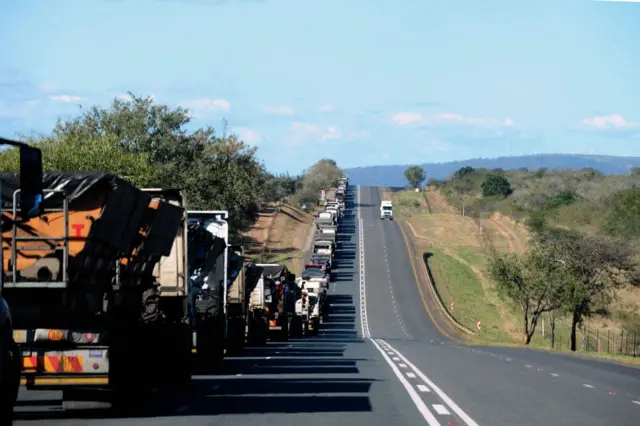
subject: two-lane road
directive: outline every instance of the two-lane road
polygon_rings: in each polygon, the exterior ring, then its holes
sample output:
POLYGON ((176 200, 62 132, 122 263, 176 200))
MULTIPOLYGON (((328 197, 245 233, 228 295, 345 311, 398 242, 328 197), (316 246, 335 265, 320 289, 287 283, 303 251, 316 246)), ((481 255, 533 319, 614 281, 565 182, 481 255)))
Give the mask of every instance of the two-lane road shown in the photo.
POLYGON ((447 420, 463 424, 498 425, 502 424, 533 425, 640 425, 640 371, 636 369, 536 350, 469 346, 448 339, 454 332, 438 316, 428 291, 420 287, 408 251, 407 242, 397 222, 379 219, 380 191, 374 187, 360 187, 360 193, 365 249, 367 310, 372 338, 382 339, 391 358, 411 378, 414 389, 430 389, 422 393, 422 400, 429 403, 432 413, 443 412, 442 405, 450 414, 447 420), (382 249, 369 247, 375 242, 381 245, 382 249), (388 274, 378 273, 382 269, 388 269, 388 274))
POLYGON ((60 397, 58 392, 21 392, 17 424, 86 425, 226 425, 295 426, 346 425, 358 426, 443 425, 578 425, 583 426, 638 425, 640 417, 640 374, 634 369, 537 351, 509 348, 471 347, 449 339, 455 332, 438 314, 429 292, 416 281, 416 266, 409 255, 408 245, 397 223, 379 219, 380 194, 377 188, 362 187, 349 189, 347 204, 349 209, 340 228, 336 268, 330 290, 331 318, 317 337, 248 348, 241 356, 226 359, 220 369, 195 374, 190 391, 180 395, 159 395, 140 405, 137 412, 122 418, 107 418, 105 413, 94 412, 84 417, 60 411, 56 406, 60 397))

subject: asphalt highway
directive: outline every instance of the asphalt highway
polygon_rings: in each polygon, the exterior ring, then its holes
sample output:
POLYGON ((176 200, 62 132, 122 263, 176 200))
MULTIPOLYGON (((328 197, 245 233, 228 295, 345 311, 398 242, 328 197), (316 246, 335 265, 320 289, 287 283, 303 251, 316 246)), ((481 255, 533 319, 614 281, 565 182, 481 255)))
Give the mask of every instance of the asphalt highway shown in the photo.
POLYGON ((404 425, 562 425, 599 426, 640 424, 640 374, 638 370, 607 363, 534 350, 470 346, 460 341, 455 329, 439 315, 434 301, 420 276, 420 269, 409 254, 410 242, 406 240, 398 222, 379 219, 380 192, 374 187, 350 188, 347 203, 349 208, 339 230, 337 262, 330 290, 331 318, 322 328, 319 336, 260 347, 250 347, 239 357, 227 358, 218 370, 201 372, 193 377, 191 389, 180 394, 158 395, 140 403, 139 410, 124 417, 112 417, 98 411, 81 414, 60 411, 60 392, 20 390, 16 424, 91 425, 301 425, 399 426, 404 425))

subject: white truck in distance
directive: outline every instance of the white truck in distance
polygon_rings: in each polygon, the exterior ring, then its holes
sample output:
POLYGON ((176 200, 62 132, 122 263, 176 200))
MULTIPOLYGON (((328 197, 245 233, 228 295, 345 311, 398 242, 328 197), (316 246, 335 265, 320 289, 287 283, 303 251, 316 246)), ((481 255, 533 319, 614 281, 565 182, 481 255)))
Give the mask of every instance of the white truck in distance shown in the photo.
POLYGON ((394 207, 392 202, 390 201, 383 201, 381 202, 380 211, 380 218, 383 219, 387 218, 391 220, 393 220, 393 215, 394 207))

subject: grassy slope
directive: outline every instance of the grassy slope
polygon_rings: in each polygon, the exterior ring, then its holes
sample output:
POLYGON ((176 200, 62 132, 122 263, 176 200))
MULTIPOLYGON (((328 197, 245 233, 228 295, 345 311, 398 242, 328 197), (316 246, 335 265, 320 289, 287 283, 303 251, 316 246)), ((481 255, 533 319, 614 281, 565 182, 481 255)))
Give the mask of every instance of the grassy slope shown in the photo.
MULTIPOLYGON (((448 309, 451 301, 455 302, 452 314, 457 320, 472 330, 476 330, 476 321, 481 320, 481 328, 477 336, 480 341, 507 344, 515 344, 521 341, 522 331, 520 309, 498 295, 493 284, 486 274, 487 248, 488 241, 501 251, 521 252, 527 249, 528 233, 524 227, 505 215, 493 214, 479 221, 461 215, 440 192, 428 191, 421 193, 403 191, 394 194, 397 210, 396 214, 399 220, 405 220, 411 225, 417 247, 423 251, 431 253, 428 261, 436 285, 448 309)), ((560 320, 556 327, 556 349, 566 350, 569 336, 568 321, 560 320)), ((531 344, 535 347, 549 347, 547 321, 546 338, 542 337, 540 326, 531 344)), ((592 328, 587 332, 591 347, 597 347, 594 329, 602 327, 602 319, 597 318, 592 321, 592 328)), ((608 320, 607 329, 617 333, 620 327, 614 320, 608 320)), ((606 331, 599 332, 601 350, 605 350, 606 331)))

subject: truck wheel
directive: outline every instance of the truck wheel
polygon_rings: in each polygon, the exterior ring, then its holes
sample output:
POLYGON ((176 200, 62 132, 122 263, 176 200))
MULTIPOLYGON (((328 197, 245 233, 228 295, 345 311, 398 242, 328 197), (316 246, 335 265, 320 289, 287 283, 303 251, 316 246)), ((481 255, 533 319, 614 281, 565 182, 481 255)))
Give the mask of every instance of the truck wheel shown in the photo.
POLYGON ((227 344, 227 354, 232 356, 237 355, 241 353, 244 346, 245 334, 245 321, 239 318, 229 319, 228 337, 227 344))
POLYGON ((256 345, 264 345, 268 342, 269 329, 268 322, 266 318, 261 318, 256 321, 255 334, 256 332, 256 345))
POLYGON ((313 336, 317 336, 319 331, 320 318, 314 318, 312 321, 313 328, 312 335, 313 336))
POLYGON ((288 341, 289 337, 289 327, 288 320, 284 320, 282 325, 282 329, 280 333, 281 335, 281 341, 285 342, 288 341))
POLYGON ((1 355, 0 366, 3 370, 1 374, 2 382, 0 382, 0 419, 8 419, 8 424, 11 424, 14 414, 14 406, 16 402, 20 384, 21 370, 21 359, 18 347, 13 340, 12 334, 8 334, 9 339, 2 344, 3 353, 1 355))
POLYGON ((302 326, 302 319, 298 316, 294 316, 291 321, 290 332, 290 336, 293 338, 298 338, 302 336, 302 331, 303 333, 302 326))

